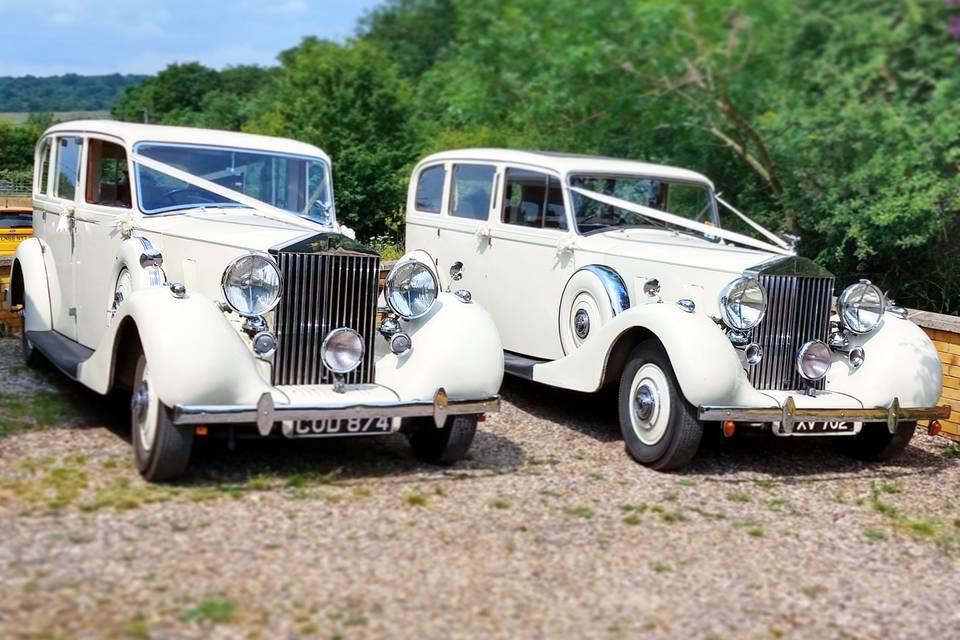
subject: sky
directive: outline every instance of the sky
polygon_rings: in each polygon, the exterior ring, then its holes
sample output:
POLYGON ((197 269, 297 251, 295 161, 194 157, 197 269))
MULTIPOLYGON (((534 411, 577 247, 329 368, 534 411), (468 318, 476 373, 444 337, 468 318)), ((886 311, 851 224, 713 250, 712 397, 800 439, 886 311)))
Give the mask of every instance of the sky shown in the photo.
POLYGON ((377 4, 378 0, 140 0, 0 0, 0 76, 129 73, 151 74, 174 62, 196 61, 214 68, 243 64, 272 65, 280 51, 296 45, 306 35, 339 41, 353 35, 358 19, 377 4))

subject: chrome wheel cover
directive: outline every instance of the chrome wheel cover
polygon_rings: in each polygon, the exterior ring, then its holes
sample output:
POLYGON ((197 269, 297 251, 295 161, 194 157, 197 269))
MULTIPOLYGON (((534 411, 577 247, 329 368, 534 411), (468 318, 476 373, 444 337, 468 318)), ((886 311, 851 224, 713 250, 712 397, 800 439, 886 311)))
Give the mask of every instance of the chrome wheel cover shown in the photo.
POLYGON ((669 423, 671 410, 669 389, 666 375, 661 368, 654 364, 648 363, 640 367, 632 380, 629 397, 631 425, 636 436, 645 445, 654 446, 662 439, 666 432, 669 423))
POLYGON ((131 413, 133 421, 133 427, 139 431, 141 445, 145 451, 150 451, 153 447, 156 436, 160 407, 158 400, 152 389, 149 367, 145 366, 139 383, 131 396, 131 413))

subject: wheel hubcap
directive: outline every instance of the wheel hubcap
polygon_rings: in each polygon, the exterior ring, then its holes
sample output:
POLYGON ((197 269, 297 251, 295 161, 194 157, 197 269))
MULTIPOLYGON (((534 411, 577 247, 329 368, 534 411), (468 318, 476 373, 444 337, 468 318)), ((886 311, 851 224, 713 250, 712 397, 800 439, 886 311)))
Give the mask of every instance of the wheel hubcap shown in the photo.
POLYGON ((669 390, 665 373, 656 365, 648 363, 641 366, 635 375, 631 385, 630 402, 630 416, 633 430, 638 439, 647 446, 654 446, 663 438, 669 424, 671 410, 669 390))
POLYGON ((581 309, 576 312, 574 322, 575 333, 581 340, 586 338, 590 331, 590 317, 588 312, 584 309, 581 309))

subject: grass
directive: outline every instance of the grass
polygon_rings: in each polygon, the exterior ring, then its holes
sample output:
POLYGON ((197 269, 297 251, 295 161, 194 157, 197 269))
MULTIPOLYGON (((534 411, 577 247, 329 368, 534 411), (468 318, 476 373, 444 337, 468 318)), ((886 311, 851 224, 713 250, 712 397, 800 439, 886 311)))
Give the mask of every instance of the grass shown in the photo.
POLYGON ((669 565, 660 563, 656 563, 652 566, 652 570, 657 574, 661 574, 668 573, 672 571, 672 569, 669 565))
POLYGON ((887 536, 884 532, 876 530, 866 530, 864 534, 869 544, 873 544, 881 541, 886 540, 887 536))
POLYGON ((946 457, 954 459, 960 459, 960 443, 952 443, 943 448, 942 454, 946 457))
POLYGON ((745 493, 741 492, 733 492, 728 495, 728 499, 735 502, 742 503, 746 503, 751 501, 750 496, 745 493))
POLYGON ((768 502, 769 508, 773 511, 786 513, 792 516, 803 516, 804 514, 793 506, 790 502, 784 499, 773 499, 768 502))
POLYGON ((503 499, 496 499, 491 502, 490 506, 495 509, 505 510, 511 508, 512 504, 508 501, 503 499))
POLYGON ((417 507, 426 506, 428 502, 427 497, 422 494, 418 493, 411 493, 406 495, 404 499, 406 504, 409 506, 417 507))
POLYGON ((642 519, 638 514, 632 513, 624 517, 623 520, 624 524, 632 526, 638 525, 642 523, 642 519))
POLYGON ((565 514, 582 519, 590 519, 594 517, 593 511, 589 508, 585 506, 574 506, 570 507, 565 507, 563 510, 565 514))
POLYGON ((221 624, 230 622, 235 619, 237 613, 235 604, 227 600, 208 600, 201 603, 195 607, 187 610, 181 615, 181 621, 186 622, 193 622, 201 624, 208 623, 221 624))
POLYGON ((71 404, 62 394, 47 390, 40 390, 25 398, 23 394, 17 394, 6 392, 0 392, 0 437, 31 429, 56 426, 70 419, 75 413, 71 404))
POLYGON ((628 513, 632 512, 637 513, 643 513, 647 511, 648 507, 647 503, 639 503, 637 504, 625 504, 620 507, 621 510, 628 513))

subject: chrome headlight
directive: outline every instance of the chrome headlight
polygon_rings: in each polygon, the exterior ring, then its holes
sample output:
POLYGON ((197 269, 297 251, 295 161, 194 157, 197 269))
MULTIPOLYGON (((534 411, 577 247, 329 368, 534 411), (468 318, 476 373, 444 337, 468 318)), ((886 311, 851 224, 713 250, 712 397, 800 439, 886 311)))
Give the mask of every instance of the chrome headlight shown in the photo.
POLYGON ((223 293, 228 304, 243 317, 259 317, 274 308, 278 302, 281 288, 281 275, 275 263, 266 255, 255 253, 248 253, 233 260, 226 268, 223 274, 221 283, 223 293))
POLYGON ((409 259, 400 262, 392 269, 385 279, 384 292, 387 305, 398 315, 406 319, 415 319, 423 316, 431 309, 436 299, 438 291, 438 282, 432 270, 421 262, 413 259, 409 259))
POLYGON ((359 366, 362 360, 364 352, 364 346, 362 338, 355 330, 348 328, 338 328, 331 332, 324 340, 321 346, 321 357, 324 364, 331 372, 338 374, 345 374, 351 372, 359 366))
POLYGON ((866 334, 878 328, 881 323, 886 307, 885 297, 880 289, 867 281, 862 281, 848 287, 843 291, 838 300, 837 311, 843 326, 855 334, 866 334))
POLYGON ((725 287, 720 296, 720 307, 724 323, 729 327, 736 330, 745 330, 752 329, 763 319, 766 309, 766 292, 758 280, 746 277, 740 277, 733 281, 725 287))
POLYGON ((825 377, 829 371, 831 363, 831 350, 823 341, 815 340, 806 343, 800 348, 797 358, 797 367, 801 376, 807 380, 812 381, 816 381, 825 377))

